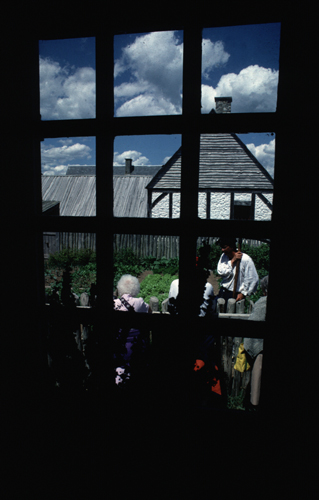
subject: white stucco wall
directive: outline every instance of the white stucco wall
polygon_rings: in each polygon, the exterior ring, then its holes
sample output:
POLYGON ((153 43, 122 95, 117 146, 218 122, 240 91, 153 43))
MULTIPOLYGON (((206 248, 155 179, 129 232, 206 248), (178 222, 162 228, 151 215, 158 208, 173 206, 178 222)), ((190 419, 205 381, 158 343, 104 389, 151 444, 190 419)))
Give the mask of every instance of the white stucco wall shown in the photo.
MULTIPOLYGON (((230 193, 211 193, 211 219, 226 220, 230 218, 230 193)), ((255 210, 255 220, 271 220, 271 211, 263 201, 256 195, 255 210)), ((169 215, 169 197, 167 196, 155 206, 152 212, 152 218, 167 218, 169 215)), ((198 214, 199 218, 206 218, 206 193, 199 193, 199 199, 198 214)), ((173 218, 178 218, 180 215, 180 195, 177 193, 173 193, 173 218)), ((251 198, 251 194, 235 194, 235 201, 249 201, 251 198)), ((265 194, 264 196, 272 203, 273 194, 265 194)), ((152 202, 160 195, 153 193, 152 202)))

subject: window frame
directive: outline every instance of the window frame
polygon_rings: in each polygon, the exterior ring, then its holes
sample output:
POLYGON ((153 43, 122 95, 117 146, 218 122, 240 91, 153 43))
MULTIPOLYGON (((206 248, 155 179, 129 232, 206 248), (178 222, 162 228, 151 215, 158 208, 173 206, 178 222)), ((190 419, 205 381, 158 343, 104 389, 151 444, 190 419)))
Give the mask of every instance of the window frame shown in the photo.
MULTIPOLYGON (((94 136, 96 140, 96 217, 60 217, 43 215, 38 219, 39 239, 46 231, 77 232, 95 232, 97 241, 97 282, 100 301, 104 306, 97 309, 97 321, 103 325, 106 316, 113 322, 118 322, 120 313, 113 310, 113 303, 109 298, 113 290, 113 278, 110 270, 113 260, 113 234, 159 234, 176 235, 180 237, 180 291, 182 307, 180 321, 190 318, 192 327, 185 333, 186 337, 203 325, 203 318, 198 318, 193 308, 192 297, 188 290, 188 283, 194 278, 195 266, 189 266, 196 253, 196 243, 198 236, 218 236, 233 234, 250 239, 274 241, 276 229, 276 206, 275 202, 272 221, 198 219, 198 201, 199 147, 201 133, 225 133, 274 132, 278 141, 280 112, 262 113, 216 114, 213 121, 209 115, 201 114, 201 66, 202 30, 207 26, 197 23, 175 27, 184 31, 183 81, 183 114, 174 116, 114 117, 113 43, 114 36, 122 32, 116 27, 106 33, 98 30, 90 35, 96 38, 96 117, 92 119, 39 122, 38 137, 52 138, 59 137, 94 136), (158 134, 180 134, 182 139, 181 202, 179 219, 147 219, 117 218, 113 216, 113 145, 115 136, 140 135, 153 135, 158 134)), ((258 335, 255 322, 243 322, 239 320, 216 319, 216 328, 225 331, 228 327, 236 331, 237 336, 266 338, 274 313, 273 302, 269 299, 266 321, 258 324, 258 335)), ((176 323, 175 319, 167 315, 141 315, 137 321, 141 325, 146 323, 150 328, 172 328, 176 323)), ((164 25, 157 29, 151 24, 137 32, 162 31, 173 27, 164 25)), ((237 22, 223 23, 219 25, 237 25, 241 23, 237 22)), ((279 22, 277 16, 267 22, 279 22)), ((52 39, 49 34, 40 39, 52 39)), ((266 21, 260 18, 256 24, 266 21)), ((276 182, 273 189, 276 198, 276 182)), ((278 103, 280 97, 278 88, 278 103)))

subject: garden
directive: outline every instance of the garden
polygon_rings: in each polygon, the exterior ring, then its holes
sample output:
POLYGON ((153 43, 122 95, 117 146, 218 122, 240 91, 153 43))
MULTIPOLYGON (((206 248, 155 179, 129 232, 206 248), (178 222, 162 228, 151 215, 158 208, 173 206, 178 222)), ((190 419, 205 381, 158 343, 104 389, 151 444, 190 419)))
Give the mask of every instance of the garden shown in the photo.
MULTIPOLYGON (((151 256, 145 257, 137 257, 129 247, 114 254, 113 263, 113 290, 116 290, 117 282, 123 274, 130 274, 139 277, 141 287, 139 296, 148 303, 151 296, 158 297, 160 305, 168 296, 171 282, 178 277, 179 263, 179 258, 168 259, 164 257, 159 259, 151 256)), ((73 250, 66 249, 51 255, 45 265, 45 282, 46 292, 49 297, 55 291, 60 295, 63 284, 63 273, 69 269, 72 292, 79 296, 82 292, 90 293, 91 283, 96 283, 96 254, 91 250, 73 250)), ((250 255, 254 262, 260 279, 269 274, 269 246, 265 243, 257 247, 250 246, 246 244, 242 244, 242 251, 250 255)), ((219 279, 216 273, 217 264, 221 254, 220 247, 216 244, 211 244, 210 249, 209 260, 210 260, 213 277, 217 283, 219 279)), ((261 296, 260 286, 256 293, 249 298, 254 302, 261 296)))
MULTIPOLYGON (((159 259, 151 256, 141 258, 136 256, 131 249, 124 249, 114 254, 113 263, 113 290, 116 290, 118 280, 124 274, 131 274, 138 277, 141 285, 139 296, 148 304, 152 295, 158 298, 160 309, 162 303, 168 296, 171 282, 178 277, 179 267, 179 258, 169 259, 163 257, 159 259)), ((96 283, 96 254, 90 250, 75 251, 66 249, 51 255, 45 265, 45 284, 48 301, 53 293, 63 297, 63 285, 70 283, 72 292, 78 296, 83 292, 90 293, 91 285, 96 283)), ((247 245, 242 245, 242 251, 250 255, 254 262, 260 279, 269 274, 269 247, 266 243, 258 247, 251 247, 247 245)), ((229 393, 227 397, 227 409, 244 409, 245 388, 240 393, 235 395, 229 393)), ((221 253, 219 245, 210 245, 209 261, 211 270, 216 270, 221 253)), ((214 279, 214 290, 218 291, 218 276, 212 272, 208 279, 214 279)), ((261 295, 260 286, 256 293, 249 298, 255 303, 261 295)), ((200 256, 200 247, 197 252, 200 256)))

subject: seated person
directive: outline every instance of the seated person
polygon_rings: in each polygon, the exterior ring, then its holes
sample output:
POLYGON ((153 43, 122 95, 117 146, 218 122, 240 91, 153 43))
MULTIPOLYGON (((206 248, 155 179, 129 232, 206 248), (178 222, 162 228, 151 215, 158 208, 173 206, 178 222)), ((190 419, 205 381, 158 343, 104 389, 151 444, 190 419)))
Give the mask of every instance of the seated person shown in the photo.
MULTIPOLYGON (((114 359, 116 376, 114 381, 118 385, 122 385, 130 380, 132 368, 135 368, 135 373, 140 367, 141 357, 146 350, 148 338, 135 328, 121 328, 116 335, 114 359)), ((123 275, 119 281, 117 287, 117 297, 114 301, 114 309, 119 311, 140 312, 145 313, 150 312, 149 306, 144 302, 143 298, 136 298, 140 290, 140 284, 136 277, 129 275, 123 275)))

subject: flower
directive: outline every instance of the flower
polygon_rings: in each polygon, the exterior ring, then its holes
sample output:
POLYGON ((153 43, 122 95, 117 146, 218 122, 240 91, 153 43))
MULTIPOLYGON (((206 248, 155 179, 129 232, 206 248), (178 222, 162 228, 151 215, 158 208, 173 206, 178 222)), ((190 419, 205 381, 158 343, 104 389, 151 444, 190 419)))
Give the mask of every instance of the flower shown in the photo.
POLYGON ((115 370, 118 375, 123 375, 125 373, 125 369, 121 367, 117 367, 116 370, 115 370))

